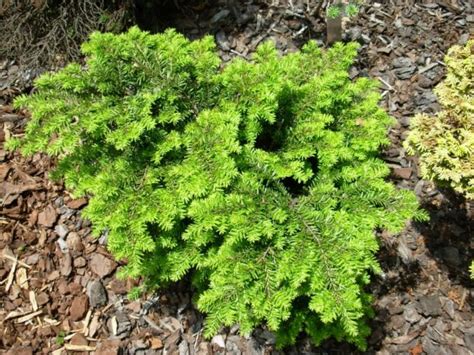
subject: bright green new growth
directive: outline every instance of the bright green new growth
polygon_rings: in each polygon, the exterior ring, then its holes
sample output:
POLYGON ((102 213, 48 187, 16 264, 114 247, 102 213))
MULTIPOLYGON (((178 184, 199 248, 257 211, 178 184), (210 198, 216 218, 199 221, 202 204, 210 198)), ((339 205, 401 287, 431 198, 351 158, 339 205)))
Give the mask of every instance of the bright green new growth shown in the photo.
POLYGON ((345 3, 340 1, 336 1, 332 4, 327 6, 327 16, 333 19, 338 17, 342 15, 346 15, 348 17, 352 17, 358 14, 360 7, 364 1, 360 0, 350 0, 349 2, 345 3))
POLYGON ((435 91, 443 110, 434 116, 419 114, 412 120, 410 133, 406 141, 405 146, 410 154, 418 154, 420 158, 420 166, 421 174, 425 179, 433 180, 442 186, 449 186, 469 199, 474 199, 474 40, 470 40, 464 47, 455 46, 450 49, 445 59, 447 67, 447 78, 436 87, 435 91))
POLYGON ((108 227, 110 249, 118 259, 128 260, 122 275, 145 278, 147 286, 154 287, 178 280, 191 273, 194 281, 198 308, 207 314, 206 335, 211 337, 223 325, 239 324, 242 332, 247 333, 262 322, 277 333, 279 346, 292 343, 301 331, 306 331, 317 344, 329 336, 354 342, 363 349, 369 330, 364 321, 370 310, 370 298, 363 288, 369 281, 369 271, 378 272, 379 266, 374 256, 378 246, 373 229, 384 228, 395 232, 402 229, 406 220, 414 216, 422 219, 415 196, 384 181, 390 170, 378 157, 379 147, 388 143, 385 132, 392 121, 378 105, 377 83, 365 78, 350 82, 347 71, 357 53, 355 44, 338 44, 324 53, 312 41, 300 52, 280 57, 271 42, 260 46, 252 61, 237 59, 222 69, 211 37, 192 42, 171 30, 154 36, 134 28, 120 35, 94 33, 82 47, 88 61, 85 69, 73 63, 58 73, 43 75, 36 83, 37 90, 32 96, 23 96, 15 102, 17 107, 26 107, 33 112, 24 139, 9 142, 10 148, 21 147, 25 154, 43 151, 60 158, 57 172, 75 194, 92 196, 83 214, 92 221, 97 235, 108 227))

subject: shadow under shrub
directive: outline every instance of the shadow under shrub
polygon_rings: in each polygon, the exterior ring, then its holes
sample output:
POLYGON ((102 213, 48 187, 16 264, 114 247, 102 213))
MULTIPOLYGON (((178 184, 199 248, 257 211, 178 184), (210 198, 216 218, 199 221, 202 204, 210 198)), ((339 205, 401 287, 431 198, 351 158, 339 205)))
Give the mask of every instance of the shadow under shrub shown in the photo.
POLYGON ((247 333, 262 322, 277 333, 280 347, 293 342, 300 332, 306 331, 316 343, 330 336, 352 342, 363 348, 369 330, 364 320, 370 313, 370 297, 364 290, 371 271, 378 272, 379 266, 374 256, 379 246, 373 232, 376 227, 399 231, 409 217, 423 218, 414 195, 408 191, 400 191, 384 180, 390 169, 377 157, 380 146, 388 143, 386 132, 391 120, 377 105, 379 98, 375 82, 364 78, 351 83, 347 71, 357 53, 355 44, 338 44, 324 53, 312 41, 300 52, 280 57, 271 43, 260 45, 251 62, 237 59, 222 69, 211 37, 191 42, 172 30, 154 36, 133 27, 128 33, 119 35, 94 33, 83 47, 88 65, 71 64, 58 73, 44 75, 36 81, 36 93, 16 99, 15 106, 27 108, 33 113, 24 137, 9 142, 10 149, 20 147, 25 154, 43 151, 60 158, 56 176, 64 178, 67 185, 76 195, 90 195, 90 202, 83 215, 93 222, 96 234, 109 228, 109 247, 116 257, 129 262, 121 271, 123 275, 144 278, 143 288, 157 287, 191 274, 197 288, 196 301, 199 309, 207 314, 206 335, 211 337, 223 325, 240 324, 241 333, 247 333))

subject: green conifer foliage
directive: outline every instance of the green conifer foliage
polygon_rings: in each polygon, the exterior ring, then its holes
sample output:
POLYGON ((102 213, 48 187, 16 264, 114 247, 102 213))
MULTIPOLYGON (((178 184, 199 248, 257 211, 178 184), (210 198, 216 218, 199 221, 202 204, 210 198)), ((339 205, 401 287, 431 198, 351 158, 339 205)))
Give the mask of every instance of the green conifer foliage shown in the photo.
POLYGON ((414 195, 407 191, 400 191, 384 180, 390 169, 377 157, 380 146, 387 144, 386 131, 392 120, 378 105, 379 95, 374 81, 364 78, 352 82, 348 77, 348 69, 357 53, 357 44, 338 44, 327 51, 321 51, 314 42, 309 42, 302 51, 281 57, 271 43, 261 44, 251 61, 237 59, 222 68, 211 37, 191 42, 172 30, 154 36, 134 28, 120 35, 94 33, 83 47, 88 65, 72 64, 57 73, 44 75, 37 80, 35 93, 16 99, 15 106, 28 108, 33 114, 23 138, 9 142, 10 148, 20 147, 25 155, 41 151, 60 158, 56 173, 76 195, 90 195, 90 202, 83 214, 93 222, 95 234, 109 228, 109 247, 116 257, 128 261, 122 275, 145 278, 146 286, 154 287, 182 279, 187 273, 193 276, 198 308, 207 314, 206 335, 211 337, 223 325, 239 324, 243 334, 262 323, 277 332, 279 346, 292 343, 300 332, 306 331, 316 343, 331 336, 353 342, 362 348, 369 330, 364 321, 370 310, 370 296, 363 290, 369 281, 369 272, 380 271, 374 255, 379 246, 373 232, 377 227, 399 232, 410 217, 423 218, 414 195))

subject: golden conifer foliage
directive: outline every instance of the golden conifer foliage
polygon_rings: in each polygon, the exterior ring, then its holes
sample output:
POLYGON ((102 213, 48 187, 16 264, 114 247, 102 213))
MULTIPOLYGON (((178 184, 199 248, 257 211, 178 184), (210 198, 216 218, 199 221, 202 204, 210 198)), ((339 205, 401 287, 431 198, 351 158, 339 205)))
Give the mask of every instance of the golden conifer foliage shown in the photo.
POLYGON ((434 116, 419 114, 413 120, 411 126, 412 130, 405 143, 408 153, 420 155, 420 162, 421 174, 424 178, 432 180, 443 186, 449 186, 469 199, 474 199, 474 40, 470 40, 464 47, 455 46, 450 49, 445 59, 448 71, 446 79, 436 87, 435 91, 443 110, 434 116))

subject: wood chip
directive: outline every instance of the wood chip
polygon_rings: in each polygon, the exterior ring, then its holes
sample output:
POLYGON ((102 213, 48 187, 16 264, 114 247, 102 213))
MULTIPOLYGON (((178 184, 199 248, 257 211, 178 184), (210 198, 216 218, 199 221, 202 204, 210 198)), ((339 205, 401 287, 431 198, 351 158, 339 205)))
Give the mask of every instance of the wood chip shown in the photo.
POLYGON ((435 62, 431 64, 426 66, 426 67, 420 69, 419 72, 421 74, 425 72, 430 70, 440 64, 441 63, 435 62))
POLYGON ((16 272, 16 282, 20 288, 27 289, 25 290, 29 289, 27 273, 25 268, 19 268, 16 272))
POLYGON ((144 315, 143 318, 151 328, 152 328, 160 333, 163 333, 163 329, 159 327, 156 323, 151 320, 148 316, 144 315))
POLYGON ((29 293, 29 299, 31 304, 34 311, 37 311, 38 309, 38 305, 36 300, 36 296, 34 291, 30 290, 29 293))
POLYGON ((31 313, 27 315, 21 317, 17 319, 17 323, 22 323, 26 322, 39 315, 42 313, 42 310, 38 310, 38 311, 31 313))
POLYGON ((89 324, 92 314, 92 310, 89 309, 89 310, 84 321, 83 320, 84 324, 82 332, 86 337, 88 334, 89 330, 88 328, 89 324))
POLYGON ((9 274, 7 278, 7 282, 5 288, 6 292, 8 293, 8 292, 11 287, 13 283, 16 269, 18 263, 17 259, 14 259, 14 262, 11 269, 9 274))
POLYGON ((101 314, 105 314, 108 310, 114 306, 114 304, 112 303, 110 304, 109 304, 101 310, 101 314))
POLYGON ((115 336, 116 335, 117 335, 118 326, 118 322, 117 321, 116 316, 113 316, 111 319, 112 334, 115 336))
POLYGON ((44 319, 43 317, 43 321, 53 326, 59 325, 60 323, 61 322, 50 318, 45 317, 44 319))
POLYGON ((63 350, 64 350, 64 348, 60 348, 60 349, 55 350, 50 354, 53 355, 61 355, 63 350))
POLYGON ((96 350, 96 346, 78 345, 66 344, 65 347, 66 350, 71 351, 94 351, 96 350))
POLYGON ((79 333, 79 331, 75 330, 73 330, 72 333, 64 337, 64 340, 67 341, 71 340, 75 335, 77 333, 79 333))
POLYGON ((3 252, 2 257, 10 260, 14 262, 16 261, 17 263, 26 268, 30 269, 33 268, 29 265, 19 260, 13 256, 5 253, 4 254, 3 252))
POLYGON ((463 310, 462 309, 464 306, 467 294, 466 289, 464 289, 463 293, 459 306, 459 310, 463 310))
POLYGON ((88 328, 88 334, 84 334, 87 336, 93 337, 97 332, 97 331, 100 327, 99 316, 100 318, 99 314, 96 313, 93 317, 91 322, 88 328))
POLYGON ((11 311, 13 312, 8 313, 4 320, 4 321, 15 318, 19 317, 28 313, 29 312, 24 313, 26 312, 15 311, 11 311))

